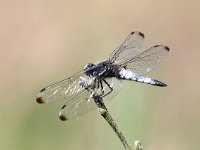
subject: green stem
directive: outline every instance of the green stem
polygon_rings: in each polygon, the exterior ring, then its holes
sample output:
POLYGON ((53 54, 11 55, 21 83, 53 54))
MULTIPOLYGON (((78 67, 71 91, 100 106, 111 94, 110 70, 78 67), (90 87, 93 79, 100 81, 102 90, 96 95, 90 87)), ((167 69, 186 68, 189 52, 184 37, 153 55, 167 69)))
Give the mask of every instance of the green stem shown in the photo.
POLYGON ((105 105, 101 96, 94 94, 93 93, 93 97, 95 102, 99 109, 99 111, 100 113, 109 124, 115 132, 121 141, 124 146, 126 150, 131 150, 130 146, 129 145, 122 132, 121 132, 116 124, 109 113, 105 105))

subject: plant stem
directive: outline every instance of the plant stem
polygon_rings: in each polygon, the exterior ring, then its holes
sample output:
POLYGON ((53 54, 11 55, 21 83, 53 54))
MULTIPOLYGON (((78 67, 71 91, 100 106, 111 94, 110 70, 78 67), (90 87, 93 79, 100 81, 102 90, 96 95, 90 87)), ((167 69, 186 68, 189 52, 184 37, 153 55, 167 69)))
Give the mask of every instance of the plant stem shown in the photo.
POLYGON ((109 113, 103 101, 102 97, 96 94, 93 94, 93 97, 95 102, 99 109, 99 111, 100 113, 109 124, 113 129, 121 141, 124 146, 126 150, 131 150, 130 146, 129 145, 122 132, 121 132, 116 124, 109 113))

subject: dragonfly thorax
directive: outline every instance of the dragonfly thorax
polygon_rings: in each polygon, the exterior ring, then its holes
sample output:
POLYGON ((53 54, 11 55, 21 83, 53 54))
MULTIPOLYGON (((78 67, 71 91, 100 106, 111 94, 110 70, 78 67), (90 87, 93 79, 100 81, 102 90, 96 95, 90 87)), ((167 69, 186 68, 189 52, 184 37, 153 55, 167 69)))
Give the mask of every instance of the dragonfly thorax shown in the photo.
POLYGON ((97 64, 89 63, 84 67, 85 74, 91 77, 101 78, 102 77, 108 77, 113 76, 114 73, 116 69, 116 67, 114 67, 114 65, 108 60, 104 61, 103 61, 97 64))

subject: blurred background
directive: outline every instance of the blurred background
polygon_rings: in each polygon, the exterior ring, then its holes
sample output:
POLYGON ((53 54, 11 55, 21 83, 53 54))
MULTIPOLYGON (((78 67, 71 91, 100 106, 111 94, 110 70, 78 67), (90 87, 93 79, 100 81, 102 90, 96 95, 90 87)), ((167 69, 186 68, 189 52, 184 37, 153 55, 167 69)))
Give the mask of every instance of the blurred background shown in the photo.
POLYGON ((111 114, 129 142, 133 147, 133 141, 137 140, 141 141, 145 150, 179 150, 198 149, 200 137, 200 91, 200 68, 200 51, 199 47, 200 35, 200 1, 172 0, 161 1, 157 0, 134 0, 116 1, 106 0, 80 1, 60 0, 56 1, 48 0, 0 0, 0 7, 0 101, 0 149, 13 150, 51 150, 55 149, 64 150, 119 150, 124 149, 120 141, 108 124, 100 115, 98 111, 93 111, 77 118, 62 123, 58 118, 58 113, 64 101, 46 105, 40 105, 36 103, 35 96, 40 89, 50 84, 68 77, 80 70, 89 62, 94 62, 107 59, 110 53, 123 42, 127 35, 132 31, 140 31, 144 33, 146 38, 144 48, 145 49, 156 44, 163 44, 169 46, 171 50, 167 58, 160 64, 158 68, 148 75, 169 85, 165 89, 135 82, 123 82, 124 88, 113 100, 106 103, 111 114))

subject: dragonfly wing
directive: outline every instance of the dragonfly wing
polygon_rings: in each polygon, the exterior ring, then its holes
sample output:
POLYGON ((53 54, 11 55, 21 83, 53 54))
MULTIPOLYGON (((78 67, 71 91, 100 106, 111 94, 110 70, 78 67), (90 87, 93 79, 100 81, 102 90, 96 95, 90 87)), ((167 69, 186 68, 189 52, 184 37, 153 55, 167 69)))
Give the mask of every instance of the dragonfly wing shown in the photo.
POLYGON ((122 45, 121 45, 117 48, 110 54, 110 58, 108 59, 112 62, 115 62, 119 64, 125 63, 127 61, 131 59, 138 54, 139 54, 144 42, 144 34, 140 32, 137 31, 135 32, 130 33, 123 43, 122 45))
MULTIPOLYGON (((86 113, 95 109, 97 109, 96 103, 94 102, 93 95, 91 94, 96 93, 99 95, 103 94, 102 93, 102 89, 99 87, 98 89, 96 84, 95 86, 96 88, 92 89, 86 90, 80 93, 74 97, 64 105, 61 109, 59 113, 59 118, 63 121, 65 121, 76 117, 86 113)), ((111 93, 104 97, 103 96, 103 100, 109 100, 116 96, 119 91, 121 90, 122 86, 121 81, 116 78, 107 78, 106 81, 113 90, 111 93)), ((104 94, 108 93, 111 90, 105 82, 102 82, 103 90, 104 90, 104 94)))
POLYGON ((88 91, 83 91, 83 92, 76 96, 65 104, 61 109, 59 113, 59 118, 63 121, 65 121, 81 115, 92 110, 96 109, 97 107, 94 101, 91 96, 92 96, 92 92, 88 91))
POLYGON ((105 78, 106 82, 110 85, 108 86, 104 81, 103 84, 103 88, 104 94, 111 92, 109 93, 111 94, 109 94, 104 97, 103 96, 103 100, 109 100, 113 98, 120 92, 122 88, 122 84, 121 80, 120 80, 115 77, 111 77, 113 78, 105 78), (110 88, 110 86, 112 88, 112 92, 110 88))
POLYGON ((167 46, 161 45, 156 45, 137 55, 130 60, 121 65, 123 67, 132 71, 137 74, 141 75, 145 74, 149 72, 158 66, 161 61, 165 58, 170 50, 167 46))
POLYGON ((36 100, 39 103, 48 103, 59 100, 63 100, 64 99, 68 101, 69 100, 75 96, 77 95, 85 89, 80 86, 80 79, 82 79, 82 78, 90 80, 90 78, 83 72, 85 71, 81 71, 66 79, 59 82, 58 82, 46 87, 40 91, 37 95, 36 100))

